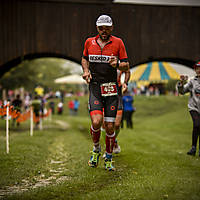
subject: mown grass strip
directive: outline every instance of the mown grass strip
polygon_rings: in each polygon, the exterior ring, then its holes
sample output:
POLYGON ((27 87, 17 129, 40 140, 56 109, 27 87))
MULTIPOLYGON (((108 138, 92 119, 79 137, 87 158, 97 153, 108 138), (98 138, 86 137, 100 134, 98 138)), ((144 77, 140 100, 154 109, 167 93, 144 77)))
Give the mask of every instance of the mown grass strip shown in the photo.
MULTIPOLYGON (((89 158, 89 152, 92 148, 92 144, 89 132, 90 120, 87 112, 83 113, 76 117, 67 115, 65 112, 63 116, 54 116, 54 120, 61 120, 70 124, 70 128, 66 130, 61 129, 58 124, 54 124, 42 131, 36 131, 32 139, 25 131, 17 132, 13 130, 13 134, 11 138, 12 147, 11 154, 7 155, 4 152, 1 144, 0 151, 0 178, 0 187, 23 186, 23 180, 29 180, 31 184, 28 186, 28 190, 23 192, 19 191, 15 194, 3 196, 7 199, 75 199, 147 199, 151 200, 158 199, 186 200, 190 199, 199 200, 200 177, 199 156, 191 157, 186 155, 187 150, 191 147, 191 130, 192 126, 190 117, 187 110, 187 97, 160 96, 162 97, 136 97, 135 101, 135 105, 137 109, 133 116, 134 122, 134 130, 123 128, 119 136, 119 143, 122 149, 121 154, 114 157, 115 165, 118 171, 110 173, 104 170, 103 159, 101 159, 98 168, 92 169, 87 166, 87 162, 89 158), (48 184, 44 184, 34 188, 34 186, 38 184, 40 179, 48 180, 53 177, 48 184)), ((81 100, 82 105, 81 109, 84 111, 86 98, 81 100)), ((4 138, 1 133, 0 143, 3 144, 4 138)), ((101 143, 103 147, 103 139, 101 143)))

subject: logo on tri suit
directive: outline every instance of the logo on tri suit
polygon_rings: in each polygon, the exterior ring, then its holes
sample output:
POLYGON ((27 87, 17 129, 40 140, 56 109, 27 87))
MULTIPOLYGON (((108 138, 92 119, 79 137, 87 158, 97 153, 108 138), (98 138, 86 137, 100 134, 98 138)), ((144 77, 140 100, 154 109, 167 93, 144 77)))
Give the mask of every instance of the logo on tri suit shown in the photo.
POLYGON ((89 55, 89 62, 104 63, 109 63, 110 57, 111 56, 101 55, 89 55))
POLYGON ((115 106, 111 106, 110 108, 111 110, 115 110, 115 106))
POLYGON ((100 104, 99 103, 99 101, 95 100, 94 103, 96 105, 100 104))

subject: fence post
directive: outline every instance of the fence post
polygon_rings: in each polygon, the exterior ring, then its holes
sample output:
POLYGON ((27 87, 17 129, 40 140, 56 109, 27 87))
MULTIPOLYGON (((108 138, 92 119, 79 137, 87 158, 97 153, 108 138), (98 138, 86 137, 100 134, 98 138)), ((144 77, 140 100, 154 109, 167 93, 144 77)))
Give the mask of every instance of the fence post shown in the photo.
POLYGON ((9 151, 9 102, 7 102, 6 113, 6 152, 8 155, 9 151))
POLYGON ((31 105, 30 110, 30 136, 33 136, 33 109, 31 105))

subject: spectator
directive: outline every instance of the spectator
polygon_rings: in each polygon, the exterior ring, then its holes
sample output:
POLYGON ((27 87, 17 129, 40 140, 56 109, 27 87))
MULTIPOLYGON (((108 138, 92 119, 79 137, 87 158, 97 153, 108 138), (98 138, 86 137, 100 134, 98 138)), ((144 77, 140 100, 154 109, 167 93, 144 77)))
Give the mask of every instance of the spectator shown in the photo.
POLYGON ((41 103, 40 110, 42 117, 44 116, 45 104, 46 104, 46 100, 43 96, 43 98, 41 98, 41 103))
MULTIPOLYGON (((177 86, 178 92, 183 95, 186 93, 190 93, 190 95, 188 103, 188 109, 190 113, 192 120, 193 124, 192 135, 192 147, 187 153, 188 155, 195 156, 197 148, 197 142, 199 137, 200 131, 200 61, 199 61, 195 63, 194 68, 195 73, 196 71, 196 76, 192 78, 188 81, 188 76, 186 75, 181 75, 180 77, 180 81, 178 81, 177 86)), ((199 140, 199 157, 200 155, 200 138, 199 140)))
POLYGON ((126 92, 122 99, 123 103, 123 117, 121 126, 123 129, 123 120, 126 120, 127 128, 131 128, 131 129, 133 128, 132 115, 134 113, 135 109, 133 106, 133 102, 134 100, 133 98, 129 93, 128 91, 127 94, 126 92))
POLYGON ((60 98, 61 96, 61 92, 60 91, 56 91, 55 96, 57 97, 55 98, 60 98))
POLYGON ((52 114, 55 114, 55 103, 52 99, 51 101, 50 99, 49 106, 51 110, 52 114))
POLYGON ((61 100, 60 103, 59 101, 57 108, 58 106, 58 114, 60 114, 60 116, 63 112, 63 104, 61 100))
POLYGON ((71 115, 73 115, 74 111, 74 101, 70 100, 68 103, 69 113, 71 115))
MULTIPOLYGON (((16 112, 21 112, 22 102, 21 98, 20 100, 20 96, 19 93, 13 101, 12 100, 12 105, 14 108, 14 110, 18 111, 16 112)), ((13 127, 15 125, 16 119, 15 117, 13 120, 13 127)), ((21 123, 17 122, 17 126, 21 125, 19 124, 21 123)))
POLYGON ((30 106, 30 104, 31 98, 29 94, 27 93, 25 96, 24 102, 24 106, 25 110, 28 110, 30 106))
POLYGON ((79 107, 80 103, 77 98, 75 98, 74 103, 74 115, 78 115, 77 114, 79 107))
POLYGON ((36 90, 34 90, 36 95, 42 97, 44 94, 44 89, 39 85, 34 89, 36 90))
POLYGON ((40 116, 41 102, 40 98, 37 94, 34 99, 31 104, 33 108, 33 112, 35 116, 35 120, 34 120, 36 125, 36 129, 37 128, 40 122, 40 117, 39 119, 40 116))

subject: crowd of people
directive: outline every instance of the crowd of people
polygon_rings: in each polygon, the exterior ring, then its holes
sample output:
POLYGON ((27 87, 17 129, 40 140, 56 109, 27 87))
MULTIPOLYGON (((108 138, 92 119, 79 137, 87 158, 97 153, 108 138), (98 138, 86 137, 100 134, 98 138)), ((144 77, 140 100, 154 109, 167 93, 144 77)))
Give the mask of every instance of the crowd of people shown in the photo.
MULTIPOLYGON (((65 107, 64 97, 60 91, 58 96, 58 91, 54 92, 49 92, 45 93, 44 88, 42 88, 39 84, 32 92, 28 92, 23 90, 17 90, 15 91, 9 90, 7 94, 6 99, 4 96, 4 100, 0 100, 0 108, 7 104, 9 101, 9 105, 12 106, 14 110, 19 113, 24 113, 29 111, 31 106, 33 109, 33 111, 36 117, 40 118, 40 119, 47 113, 48 109, 51 109, 51 113, 52 115, 56 114, 61 115, 63 114, 64 109, 67 110, 67 104, 65 107)), ((68 98, 72 98, 75 100, 72 100, 73 104, 73 115, 77 115, 78 113, 80 103, 77 96, 73 95, 68 98)), ((18 127, 20 124, 19 120, 16 119, 18 118, 13 118, 12 121, 12 125, 14 128, 17 124, 18 127)), ((35 127, 37 128, 40 122, 41 121, 37 121, 36 123, 35 121, 35 127)), ((69 115, 70 113, 70 108, 69 110, 69 115)), ((69 102, 71 101, 70 99, 69 102)))

